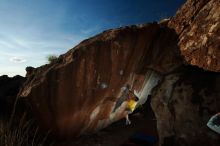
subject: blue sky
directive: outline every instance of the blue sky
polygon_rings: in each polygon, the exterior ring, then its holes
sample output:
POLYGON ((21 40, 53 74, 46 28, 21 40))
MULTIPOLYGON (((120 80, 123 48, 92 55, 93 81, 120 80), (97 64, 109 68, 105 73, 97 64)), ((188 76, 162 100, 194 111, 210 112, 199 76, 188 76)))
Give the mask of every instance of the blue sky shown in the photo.
POLYGON ((6 74, 10 76, 13 76, 17 74, 25 76, 25 67, 30 66, 37 67, 47 63, 47 56, 51 54, 58 55, 63 54, 83 40, 107 29, 133 24, 137 24, 156 21, 174 15, 177 9, 183 4, 184 0, 0 0, 0 17, 1 21, 0 26, 0 75, 6 74))

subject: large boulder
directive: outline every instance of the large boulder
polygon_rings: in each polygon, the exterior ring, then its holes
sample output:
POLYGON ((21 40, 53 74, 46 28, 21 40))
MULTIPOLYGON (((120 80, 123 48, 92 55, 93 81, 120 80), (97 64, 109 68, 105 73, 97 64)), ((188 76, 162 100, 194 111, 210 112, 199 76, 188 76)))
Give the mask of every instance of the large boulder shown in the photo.
POLYGON ((163 25, 154 23, 142 25, 127 27, 106 31, 90 39, 84 41, 51 63, 27 72, 27 81, 24 87, 20 92, 19 96, 28 100, 31 106, 33 111, 42 127, 61 137, 75 136, 84 133, 95 131, 101 128, 105 127, 111 123, 124 117, 126 113, 125 109, 126 103, 122 97, 123 92, 121 89, 128 84, 131 86, 131 90, 136 92, 140 99, 140 104, 142 104, 147 100, 147 96, 160 78, 160 74, 166 74, 179 67, 182 63, 178 50, 177 41, 177 36, 173 30, 163 25))

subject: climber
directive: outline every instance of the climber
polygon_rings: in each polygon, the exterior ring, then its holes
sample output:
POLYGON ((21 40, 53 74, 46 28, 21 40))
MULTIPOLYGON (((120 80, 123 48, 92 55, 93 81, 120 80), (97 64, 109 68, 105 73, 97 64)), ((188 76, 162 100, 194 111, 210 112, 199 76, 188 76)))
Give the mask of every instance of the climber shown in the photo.
POLYGON ((216 114, 210 118, 210 119, 207 124, 208 127, 212 130, 219 134, 220 134, 220 113, 218 113, 216 114))
POLYGON ((125 100, 126 102, 127 97, 129 93, 130 86, 131 85, 127 84, 121 88, 121 90, 122 94, 116 102, 115 106, 113 110, 114 113, 121 105, 122 105, 125 100))
POLYGON ((122 94, 118 100, 117 101, 113 110, 114 113, 126 100, 126 118, 125 116, 126 120, 126 125, 132 124, 131 123, 131 121, 129 119, 129 114, 130 114, 135 110, 137 103, 138 99, 139 100, 137 96, 130 90, 130 86, 131 85, 128 84, 124 85, 121 89, 122 94))
POLYGON ((126 125, 130 125, 131 123, 130 119, 129 118, 129 114, 133 113, 133 112, 135 109, 139 99, 130 89, 129 92, 129 93, 127 97, 127 103, 126 112, 127 110, 126 119, 126 125))

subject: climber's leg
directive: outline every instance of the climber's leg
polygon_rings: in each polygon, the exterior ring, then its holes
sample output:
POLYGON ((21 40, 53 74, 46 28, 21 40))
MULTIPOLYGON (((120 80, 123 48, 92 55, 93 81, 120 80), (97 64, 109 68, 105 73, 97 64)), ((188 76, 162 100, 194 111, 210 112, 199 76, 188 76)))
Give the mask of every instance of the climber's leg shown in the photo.
POLYGON ((129 114, 127 114, 126 117, 126 125, 130 125, 131 123, 130 119, 129 118, 129 114))

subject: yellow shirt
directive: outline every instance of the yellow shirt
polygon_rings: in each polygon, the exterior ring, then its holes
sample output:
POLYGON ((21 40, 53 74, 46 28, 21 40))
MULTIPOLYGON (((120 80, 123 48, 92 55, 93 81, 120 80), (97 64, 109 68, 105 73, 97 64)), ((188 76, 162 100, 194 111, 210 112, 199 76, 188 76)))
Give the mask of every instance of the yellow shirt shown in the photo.
POLYGON ((137 104, 138 103, 134 100, 128 100, 127 107, 126 109, 132 112, 134 111, 137 104))

